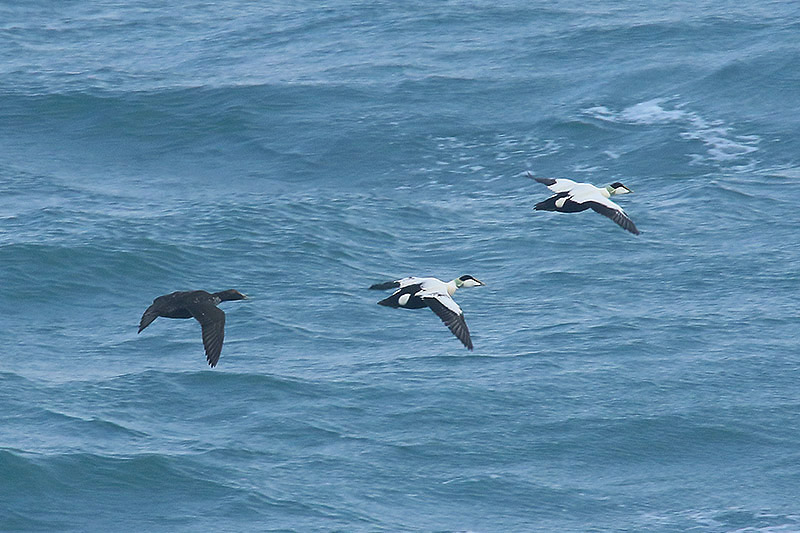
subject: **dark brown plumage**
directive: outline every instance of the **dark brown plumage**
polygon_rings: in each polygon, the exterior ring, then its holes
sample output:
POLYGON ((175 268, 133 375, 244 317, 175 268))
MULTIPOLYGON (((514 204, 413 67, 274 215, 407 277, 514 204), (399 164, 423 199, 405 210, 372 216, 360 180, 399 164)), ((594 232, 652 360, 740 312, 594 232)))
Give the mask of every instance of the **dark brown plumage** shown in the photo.
POLYGON ((144 313, 141 319, 138 332, 143 330, 158 317, 187 319, 194 318, 202 325, 202 337, 208 364, 212 367, 216 366, 220 356, 224 338, 225 313, 217 307, 220 302, 247 299, 245 295, 233 289, 211 294, 203 290, 189 291, 181 291, 157 297, 144 313))

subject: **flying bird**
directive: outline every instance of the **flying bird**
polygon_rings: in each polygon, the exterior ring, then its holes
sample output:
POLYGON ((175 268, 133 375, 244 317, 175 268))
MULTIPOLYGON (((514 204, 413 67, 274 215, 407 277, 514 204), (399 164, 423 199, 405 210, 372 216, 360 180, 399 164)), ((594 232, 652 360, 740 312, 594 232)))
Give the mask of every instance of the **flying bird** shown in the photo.
POLYGON ((640 232, 621 207, 609 199, 611 196, 625 194, 632 192, 629 188, 619 182, 600 188, 590 184, 577 182, 567 179, 560 178, 558 179, 535 177, 528 171, 527 176, 545 185, 556 194, 534 206, 534 210, 556 211, 570 213, 583 211, 590 208, 614 221, 621 227, 634 234, 640 234, 640 232))
POLYGON ((202 290, 190 291, 181 291, 157 297, 144 313, 140 322, 138 334, 158 317, 187 319, 194 318, 201 324, 202 332, 202 338, 208 363, 211 367, 215 367, 219 359, 224 339, 225 313, 216 306, 221 302, 248 299, 245 295, 233 289, 212 294, 202 290))
POLYGON ((430 277, 407 277, 399 280, 376 284, 368 288, 375 290, 385 290, 395 288, 395 292, 377 304, 396 308, 400 307, 414 309, 429 307, 464 345, 467 349, 472 350, 473 346, 463 312, 459 306, 452 297, 456 290, 460 288, 483 286, 484 283, 469 275, 463 275, 448 282, 444 282, 436 278, 430 277))

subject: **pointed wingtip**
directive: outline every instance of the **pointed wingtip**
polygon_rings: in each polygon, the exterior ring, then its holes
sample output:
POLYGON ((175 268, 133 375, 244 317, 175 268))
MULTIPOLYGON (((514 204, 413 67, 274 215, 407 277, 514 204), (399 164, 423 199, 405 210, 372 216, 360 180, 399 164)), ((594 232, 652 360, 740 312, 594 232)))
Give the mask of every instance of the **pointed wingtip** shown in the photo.
POLYGON ((220 349, 218 353, 209 353, 207 350, 206 354, 207 362, 210 367, 213 368, 217 365, 220 358, 221 352, 221 346, 220 349))
MULTIPOLYGON (((463 339, 461 337, 460 339, 466 348, 471 351, 473 350, 473 345, 469 331, 466 329, 465 335, 463 339)), ((466 323, 464 323, 465 329, 466 327, 466 323)))
POLYGON ((631 233, 635 235, 640 235, 640 231, 633 222, 633 221, 628 218, 624 225, 620 224, 622 227, 631 233))

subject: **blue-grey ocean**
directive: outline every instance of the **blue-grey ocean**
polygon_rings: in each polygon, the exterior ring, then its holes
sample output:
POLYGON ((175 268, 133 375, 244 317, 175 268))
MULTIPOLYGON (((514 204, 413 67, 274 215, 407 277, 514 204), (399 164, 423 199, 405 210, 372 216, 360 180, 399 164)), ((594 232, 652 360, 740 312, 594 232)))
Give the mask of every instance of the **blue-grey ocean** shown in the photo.
POLYGON ((0 524, 1 531, 681 532, 795 532, 800 530, 800 6, 796 0, 638 1, 501 0, 270 2, 5 0, 0 3, 0 524), (469 273, 487 285, 457 292, 476 348, 468 352, 432 312, 377 306, 390 293, 366 290, 372 284, 414 275, 451 279, 469 273), (161 318, 137 335, 138 320, 155 297, 178 290, 241 290, 250 300, 221 303, 227 317, 225 343, 217 368, 207 366, 197 321, 161 318), (605 185, 620 180, 634 192, 617 200, 642 232, 637 237, 591 210, 573 215, 532 210, 551 193, 527 174, 605 185))

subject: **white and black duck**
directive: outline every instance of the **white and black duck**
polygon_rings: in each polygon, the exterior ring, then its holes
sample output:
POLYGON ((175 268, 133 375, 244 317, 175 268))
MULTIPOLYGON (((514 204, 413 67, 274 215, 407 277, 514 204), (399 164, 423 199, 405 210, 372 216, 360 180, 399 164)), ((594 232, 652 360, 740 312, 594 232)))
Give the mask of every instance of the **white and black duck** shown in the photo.
POLYGON ((534 210, 555 211, 569 213, 579 212, 590 208, 614 221, 621 227, 634 234, 641 234, 635 225, 620 206, 610 200, 610 196, 625 194, 633 192, 619 181, 602 188, 589 184, 561 178, 557 179, 536 177, 528 173, 529 177, 545 185, 556 194, 534 206, 534 210))
POLYGON ((400 307, 412 309, 429 308, 436 313, 453 334, 471 351, 473 346, 468 328, 462 310, 452 297, 456 290, 460 288, 483 286, 484 283, 469 275, 464 275, 447 282, 431 277, 409 277, 398 280, 371 285, 370 289, 377 290, 398 289, 391 295, 377 304, 396 308, 400 307))

